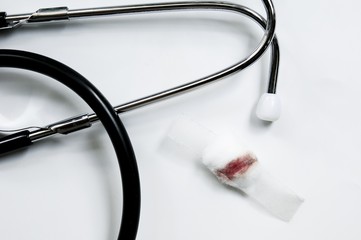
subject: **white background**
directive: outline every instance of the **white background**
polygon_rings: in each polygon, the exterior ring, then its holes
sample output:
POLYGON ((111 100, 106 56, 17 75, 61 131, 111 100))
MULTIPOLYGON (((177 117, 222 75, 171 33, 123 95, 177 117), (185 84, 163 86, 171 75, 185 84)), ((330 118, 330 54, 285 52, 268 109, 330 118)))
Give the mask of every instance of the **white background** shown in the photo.
MULTIPOLYGON (((281 61, 278 91, 283 101, 283 113, 280 120, 269 126, 255 118, 255 105, 267 86, 269 52, 258 62, 244 71, 208 87, 170 100, 121 115, 133 143, 138 161, 142 185, 142 208, 138 239, 156 240, 205 239, 211 240, 226 239, 311 239, 360 239, 361 193, 361 163, 360 90, 361 86, 359 66, 361 33, 359 28, 361 3, 355 0, 337 1, 332 0, 296 1, 276 0, 277 32, 281 49, 281 61), (287 223, 276 218, 241 193, 221 185, 199 162, 165 140, 166 133, 172 122, 181 114, 186 114, 218 133, 234 133, 248 143, 268 170, 305 198, 305 202, 291 222, 287 223)), ((203 12, 112 17, 24 27, 14 31, 0 33, 0 48, 20 49, 45 55, 62 62, 76 70, 97 86, 114 106, 212 73, 240 60, 256 47, 263 32, 254 22, 234 14, 209 11, 203 12)), ((0 158, 0 239, 12 240, 79 239, 95 240, 116 239, 122 206, 121 186, 115 155, 104 131, 98 123, 90 129, 71 135, 52 138, 37 144, 27 150, 0 158)), ((71 116, 90 111, 75 95, 51 79, 30 72, 0 69, 0 128, 24 127, 30 125, 45 125, 71 116)), ((42 7, 67 6, 71 9, 137 3, 151 1, 99 1, 41 0, 25 1, 1 0, 1 9, 9 14, 32 12, 42 7)), ((265 15, 261 1, 236 1, 254 9, 265 15)))

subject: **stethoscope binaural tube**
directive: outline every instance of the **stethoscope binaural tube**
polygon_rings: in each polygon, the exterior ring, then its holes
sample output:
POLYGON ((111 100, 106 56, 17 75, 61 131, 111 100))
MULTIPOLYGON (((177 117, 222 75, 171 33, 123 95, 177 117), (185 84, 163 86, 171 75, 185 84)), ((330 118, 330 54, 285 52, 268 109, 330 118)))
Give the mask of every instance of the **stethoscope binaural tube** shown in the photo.
MULTIPOLYGON (((115 111, 118 113, 129 111, 189 91, 224 78, 245 68, 257 60, 267 49, 270 44, 272 44, 271 61, 271 65, 268 92, 262 96, 258 105, 257 114, 262 120, 273 121, 277 120, 280 114, 280 104, 276 92, 279 62, 279 48, 277 39, 275 35, 275 11, 271 0, 263 0, 264 5, 267 13, 267 21, 256 12, 246 7, 232 3, 222 2, 178 2, 135 5, 89 9, 71 10, 67 10, 67 8, 44 9, 33 14, 9 15, 3 14, 3 23, 8 24, 8 28, 28 23, 75 18, 80 17, 96 16, 114 14, 122 14, 178 10, 203 9, 208 9, 225 10, 230 11, 248 16, 255 21, 265 29, 265 33, 259 45, 254 52, 244 59, 237 63, 227 68, 197 80, 154 94, 114 107, 115 111)), ((32 142, 37 141, 55 134, 65 134, 83 129, 98 121, 97 114, 86 114, 81 116, 62 121, 43 127, 33 130, 28 134, 32 142)))
MULTIPOLYGON (((62 83, 79 95, 92 109, 98 116, 111 140, 117 156, 122 179, 123 191, 123 209, 122 220, 118 239, 125 240, 133 240, 136 238, 139 221, 140 211, 140 183, 138 169, 135 157, 131 143, 126 131, 121 121, 106 98, 87 80, 81 75, 65 65, 50 58, 33 53, 15 50, 0 50, 0 68, 3 67, 24 69, 40 73, 48 76, 62 83)), ((23 131, 8 138, 14 142, 9 141, 10 144, 16 144, 25 146, 31 144, 27 135, 27 131, 23 131)), ((0 145, 0 150, 7 145, 5 141, 5 145, 0 145)))
MULTIPOLYGON (((141 13, 172 11, 183 10, 220 10, 232 12, 248 16, 261 25, 265 30, 264 35, 257 48, 249 55, 240 61, 222 70, 202 78, 180 86, 137 100, 149 103, 150 97, 163 99, 165 97, 189 90, 217 80, 246 68, 257 60, 267 49, 272 42, 275 36, 275 31, 276 19, 274 7, 271 0, 262 0, 267 14, 267 21, 256 12, 244 6, 228 2, 212 1, 202 1, 170 2, 133 5, 70 10, 66 7, 50 8, 40 9, 34 13, 25 14, 9 15, 3 12, 0 15, 0 30, 16 28, 26 24, 47 22, 51 21, 68 20, 87 17, 110 15, 119 15, 141 13)), ((272 54, 271 69, 271 75, 268 93, 276 93, 276 88, 279 57, 277 40, 272 54)))

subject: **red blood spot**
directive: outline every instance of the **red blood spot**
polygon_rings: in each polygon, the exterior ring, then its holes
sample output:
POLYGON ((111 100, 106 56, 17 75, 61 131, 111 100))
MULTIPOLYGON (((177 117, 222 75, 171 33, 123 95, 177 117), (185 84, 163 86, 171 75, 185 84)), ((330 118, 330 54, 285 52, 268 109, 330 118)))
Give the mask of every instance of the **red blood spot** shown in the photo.
POLYGON ((246 173, 249 168, 257 161, 257 159, 249 154, 242 156, 228 163, 225 168, 217 170, 217 175, 220 177, 225 177, 229 180, 232 180, 239 175, 246 173))

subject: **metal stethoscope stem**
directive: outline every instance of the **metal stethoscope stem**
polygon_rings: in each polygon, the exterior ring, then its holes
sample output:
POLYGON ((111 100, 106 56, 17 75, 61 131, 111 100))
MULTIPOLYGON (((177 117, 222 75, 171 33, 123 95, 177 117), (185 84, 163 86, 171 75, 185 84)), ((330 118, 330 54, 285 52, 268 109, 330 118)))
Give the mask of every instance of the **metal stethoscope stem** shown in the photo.
MULTIPOLYGON (((109 15, 121 15, 135 13, 143 13, 182 10, 225 10, 248 16, 260 25, 265 31, 264 35, 257 48, 247 57, 232 66, 200 79, 148 96, 114 107, 114 109, 118 114, 125 112, 181 94, 221 79, 237 72, 247 67, 260 58, 270 45, 272 45, 270 75, 268 93, 276 93, 277 80, 279 63, 279 48, 277 39, 275 36, 275 11, 271 0, 263 0, 267 15, 267 20, 256 12, 246 7, 236 4, 224 2, 206 2, 200 1, 159 3, 110 7, 69 10, 65 7, 45 9, 41 9, 36 12, 31 14, 9 15, 3 15, 3 20, 0 29, 8 29, 15 28, 30 23, 35 23, 62 20, 66 20, 87 17, 109 15)), ((41 128, 37 128, 31 131, 29 135, 32 142, 37 141, 55 134, 66 134, 77 131, 90 126, 100 119, 93 113, 75 117, 41 128)))

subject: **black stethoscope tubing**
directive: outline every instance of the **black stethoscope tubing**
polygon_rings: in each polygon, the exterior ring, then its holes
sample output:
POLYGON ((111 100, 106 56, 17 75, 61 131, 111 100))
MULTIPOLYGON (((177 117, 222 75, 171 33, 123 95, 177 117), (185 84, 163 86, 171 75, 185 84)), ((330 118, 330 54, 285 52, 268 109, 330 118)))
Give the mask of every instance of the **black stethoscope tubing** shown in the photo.
MULTIPOLYGON (((116 154, 121 174, 123 190, 123 206, 122 219, 118 239, 127 240, 133 240, 136 238, 139 222, 141 202, 140 183, 137 164, 131 143, 127 133, 120 119, 114 110, 112 106, 96 87, 78 73, 69 67, 59 62, 47 57, 29 52, 14 50, 0 50, 0 67, 16 68, 33 71, 50 77, 60 82, 72 90, 82 98, 92 109, 97 115, 102 123, 110 138, 116 154)), ((23 142, 27 139, 20 138, 23 142)))

